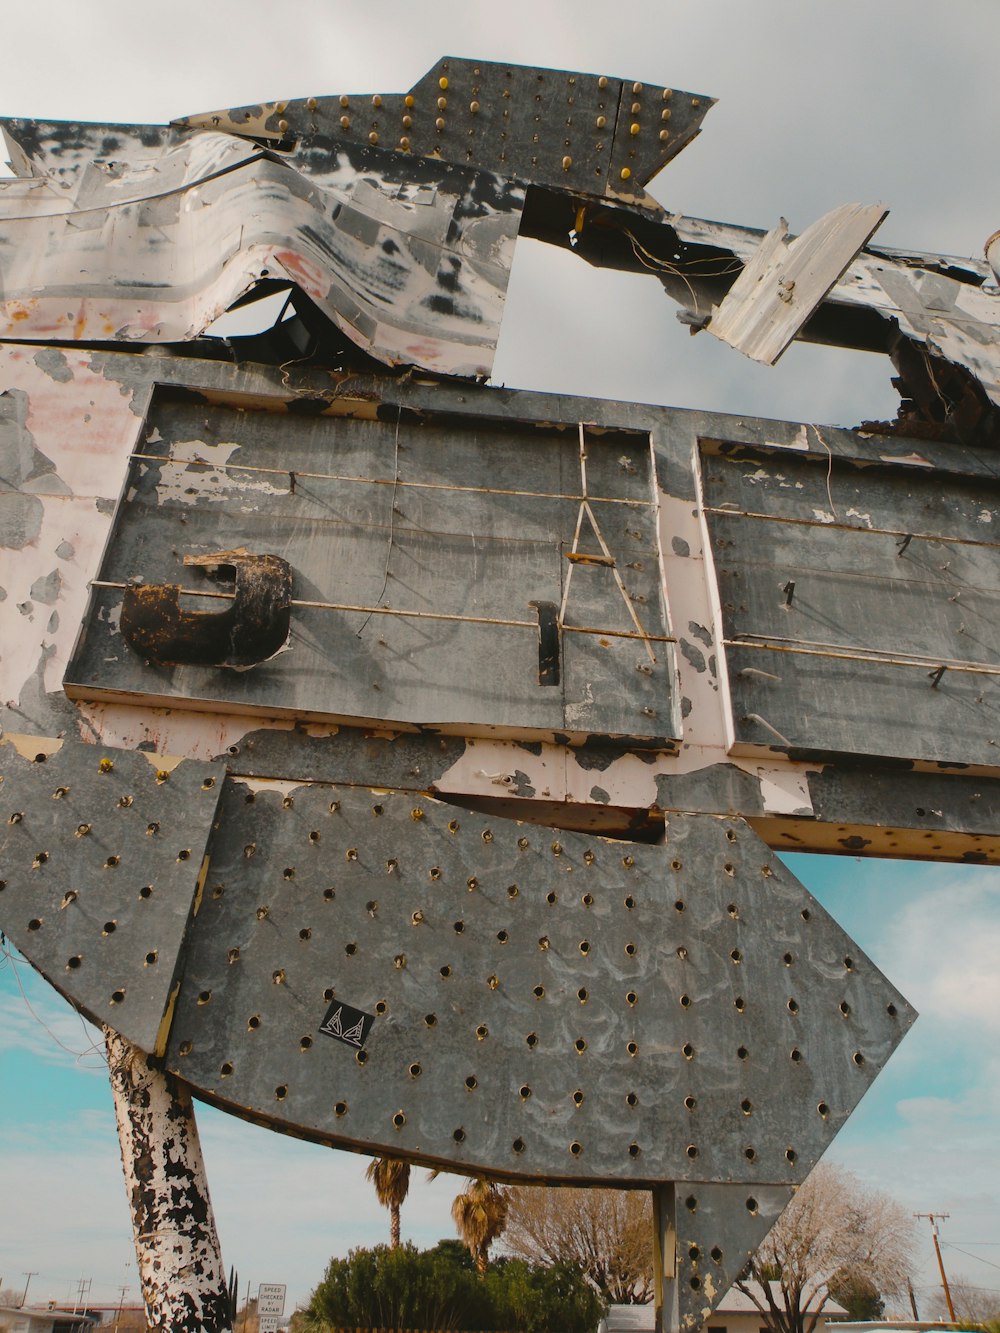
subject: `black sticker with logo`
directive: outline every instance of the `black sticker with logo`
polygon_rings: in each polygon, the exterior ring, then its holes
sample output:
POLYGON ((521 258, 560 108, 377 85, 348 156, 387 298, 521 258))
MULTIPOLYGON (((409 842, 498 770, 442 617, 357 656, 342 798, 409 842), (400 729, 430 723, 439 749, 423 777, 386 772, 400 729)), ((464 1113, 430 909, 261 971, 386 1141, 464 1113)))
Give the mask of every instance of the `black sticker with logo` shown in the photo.
POLYGON ((319 1029, 320 1032, 343 1042, 357 1049, 363 1049, 374 1020, 374 1015, 364 1012, 338 1000, 333 1000, 319 1029))

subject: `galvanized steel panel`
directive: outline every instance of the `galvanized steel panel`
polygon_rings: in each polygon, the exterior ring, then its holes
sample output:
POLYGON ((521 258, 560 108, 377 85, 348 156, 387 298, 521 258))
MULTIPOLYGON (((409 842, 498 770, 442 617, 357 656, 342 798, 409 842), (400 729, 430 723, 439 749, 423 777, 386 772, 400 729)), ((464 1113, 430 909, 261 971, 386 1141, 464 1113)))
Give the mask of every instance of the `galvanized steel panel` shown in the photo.
POLYGON ((293 1133, 505 1176, 587 1181, 710 1180, 793 1184, 804 1177, 912 1020, 912 1010, 742 822, 697 816, 670 818, 664 847, 635 846, 495 819, 406 794, 316 785, 283 791, 228 785, 170 1038, 168 1066, 220 1105, 293 1133), (360 1053, 318 1031, 334 1000, 375 1018, 370 1037, 360 1053))
MULTIPOLYGON (((159 395, 150 412, 76 654, 66 674, 66 691, 82 699, 116 698, 265 714, 376 720, 470 731, 501 729, 514 734, 604 735, 671 747, 678 733, 671 679, 672 655, 660 588, 652 455, 642 434, 586 434, 586 490, 581 473, 578 434, 524 426, 502 429, 458 421, 352 421, 250 412, 159 395), (223 547, 280 555, 293 566, 293 618, 288 650, 242 674, 209 667, 152 665, 126 641, 118 625, 124 585, 133 582, 212 590, 182 558, 209 555, 223 547), (562 608, 560 684, 540 684, 538 601, 562 608)), ((184 602, 203 613, 221 604, 192 595, 184 602)))
POLYGON ((719 585, 736 742, 770 748, 994 765, 1000 706, 1000 541, 992 534, 1000 513, 1000 494, 993 483, 940 476, 913 466, 853 467, 839 460, 737 450, 703 456, 706 509, 719 585))
POLYGON ((54 750, 39 748, 35 757, 22 757, 9 742, 0 746, 0 856, 3 868, 0 892, 3 931, 46 979, 92 1021, 112 1027, 144 1051, 162 1054, 179 977, 179 964, 197 901, 208 840, 222 783, 219 767, 187 761, 171 766, 155 756, 66 742, 54 750))

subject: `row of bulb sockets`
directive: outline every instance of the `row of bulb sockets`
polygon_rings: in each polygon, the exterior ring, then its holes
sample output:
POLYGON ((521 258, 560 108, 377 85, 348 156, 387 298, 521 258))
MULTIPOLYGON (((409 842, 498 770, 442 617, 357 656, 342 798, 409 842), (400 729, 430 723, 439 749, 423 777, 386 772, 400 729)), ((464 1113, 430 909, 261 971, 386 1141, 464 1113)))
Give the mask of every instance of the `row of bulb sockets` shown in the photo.
MULTIPOLYGON (((412 129, 412 116, 408 113, 415 107, 415 97, 408 93, 404 98, 405 111, 402 117, 403 129, 412 129)), ((449 79, 443 75, 438 82, 442 95, 437 98, 437 111, 442 112, 447 109, 447 98, 443 95, 449 87, 449 79)), ((345 131, 351 129, 351 117, 345 113, 340 119, 340 126, 345 131)), ((374 94, 371 99, 372 108, 379 109, 384 104, 381 94, 374 94)), ((351 107, 349 95, 341 95, 338 102, 345 112, 351 107)), ((380 141, 377 129, 372 129, 368 135, 368 142, 374 146, 380 141)), ((633 121, 630 126, 630 133, 634 138, 642 132, 639 121, 633 121)), ((607 122, 605 115, 598 115, 595 121, 595 127, 600 130, 606 128, 607 122)), ((658 136, 663 144, 669 141, 670 133, 665 123, 658 136)), ((399 139, 399 148, 409 152, 411 145, 409 139, 405 135, 399 139)), ((481 109, 479 100, 472 100, 468 106, 472 115, 478 114, 481 109)), ((435 128, 439 131, 444 131, 446 124, 444 117, 440 114, 435 120, 435 128)), ((567 154, 562 160, 562 168, 567 171, 571 169, 574 160, 567 154)), ((661 122, 668 122, 671 117, 671 108, 665 106, 661 112, 661 122)), ((662 101, 667 102, 673 99, 673 89, 662 89, 662 101)), ((307 101, 308 110, 317 110, 319 100, 311 96, 307 101)), ((622 180, 628 180, 632 174, 630 168, 622 167, 620 174, 622 180)), ((643 92, 643 86, 639 81, 632 84, 633 95, 643 92)), ((641 104, 634 101, 631 105, 631 114, 638 115, 641 110, 641 104)), ((599 76, 598 87, 603 90, 608 86, 607 76, 599 76)), ((283 133, 289 129, 289 122, 282 118, 279 122, 279 128, 283 133)), ((691 98, 692 109, 700 106, 700 98, 691 98)), ((576 76, 569 76, 568 83, 575 84, 576 76)))

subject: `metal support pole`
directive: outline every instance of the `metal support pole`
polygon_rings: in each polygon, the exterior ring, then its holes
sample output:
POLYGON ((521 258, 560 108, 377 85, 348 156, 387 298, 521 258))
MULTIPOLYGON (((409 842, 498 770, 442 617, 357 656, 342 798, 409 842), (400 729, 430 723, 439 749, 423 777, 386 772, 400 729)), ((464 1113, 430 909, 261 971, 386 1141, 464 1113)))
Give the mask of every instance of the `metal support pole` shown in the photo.
POLYGON ((169 1329, 173 1333, 229 1333, 232 1327, 226 1280, 190 1094, 184 1084, 156 1068, 155 1061, 115 1032, 104 1030, 127 1191, 132 1214, 138 1267, 149 1329, 169 1329))
POLYGON ((676 1233, 675 1216, 676 1194, 675 1185, 671 1182, 655 1186, 652 1192, 653 1216, 653 1260, 655 1323, 656 1333, 670 1333, 678 1327, 678 1305, 676 1289, 676 1233))

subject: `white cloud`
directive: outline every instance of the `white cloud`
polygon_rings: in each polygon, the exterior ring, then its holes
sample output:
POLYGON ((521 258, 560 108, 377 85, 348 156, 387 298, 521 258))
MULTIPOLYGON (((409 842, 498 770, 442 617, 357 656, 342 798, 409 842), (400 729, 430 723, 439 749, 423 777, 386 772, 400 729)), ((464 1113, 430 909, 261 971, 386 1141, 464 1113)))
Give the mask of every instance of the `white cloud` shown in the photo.
POLYGON ((0 1025, 0 1053, 15 1051, 32 1054, 47 1064, 73 1067, 100 1072, 106 1068, 101 1033, 85 1020, 53 990, 42 983, 24 961, 9 953, 0 957, 0 974, 9 980, 8 992, 11 996, 4 1005, 3 1021, 0 1025))

